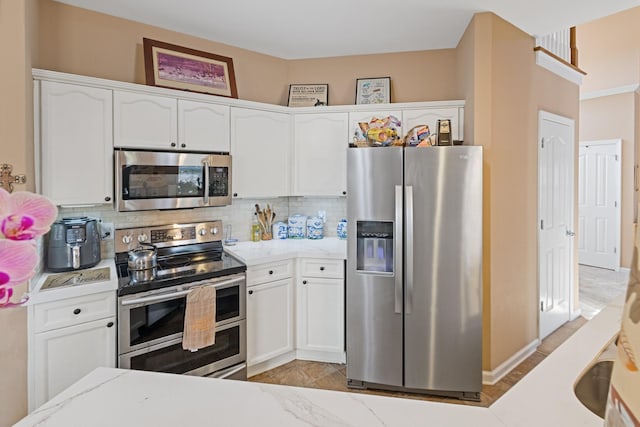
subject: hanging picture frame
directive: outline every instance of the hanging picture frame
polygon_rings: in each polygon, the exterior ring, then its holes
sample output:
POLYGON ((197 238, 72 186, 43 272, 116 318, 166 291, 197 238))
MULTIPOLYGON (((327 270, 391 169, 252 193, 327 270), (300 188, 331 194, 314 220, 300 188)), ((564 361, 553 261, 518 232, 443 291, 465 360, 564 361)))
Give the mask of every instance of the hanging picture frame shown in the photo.
POLYGON ((146 84, 149 85, 229 97, 238 98, 232 58, 231 58, 150 39, 143 38, 146 84))
POLYGON ((390 77, 377 77, 375 78, 360 78, 356 80, 356 104, 380 104, 391 103, 390 77))
POLYGON ((300 107, 323 106, 328 105, 328 84, 289 84, 289 94, 287 107, 300 107))

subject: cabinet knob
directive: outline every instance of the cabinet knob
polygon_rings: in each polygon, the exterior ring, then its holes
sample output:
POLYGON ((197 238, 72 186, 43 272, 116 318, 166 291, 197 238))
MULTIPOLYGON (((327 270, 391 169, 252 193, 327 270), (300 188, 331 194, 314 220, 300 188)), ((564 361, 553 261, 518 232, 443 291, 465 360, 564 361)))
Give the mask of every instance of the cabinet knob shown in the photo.
POLYGON ((302 283, 306 285, 307 284, 307 280, 303 280, 302 283))
POLYGON ((238 193, 233 193, 233 197, 238 197, 238 193))
POLYGON ((108 322, 106 326, 109 328, 113 327, 114 326, 114 322, 108 322))
POLYGON ((81 309, 77 308, 73 310, 73 314, 77 315, 81 313, 81 309))
POLYGON ((107 196, 103 199, 107 202, 111 201, 111 197, 107 196))
POLYGON ((250 290, 248 291, 249 295, 252 295, 254 291, 252 290, 250 290))
POLYGON ((169 144, 172 146, 170 147, 176 147, 176 143, 171 142, 173 143, 169 144))
POLYGON ((269 275, 273 275, 274 273, 274 271, 273 270, 269 270, 268 274, 269 272, 269 275))
POLYGON ((320 271, 324 271, 325 269, 324 265, 323 267, 322 265, 320 268, 320 271))
POLYGON ((346 195, 348 193, 346 191, 342 191, 342 195, 346 195))
POLYGON ((186 148, 186 144, 182 143, 181 146, 181 148, 186 148))

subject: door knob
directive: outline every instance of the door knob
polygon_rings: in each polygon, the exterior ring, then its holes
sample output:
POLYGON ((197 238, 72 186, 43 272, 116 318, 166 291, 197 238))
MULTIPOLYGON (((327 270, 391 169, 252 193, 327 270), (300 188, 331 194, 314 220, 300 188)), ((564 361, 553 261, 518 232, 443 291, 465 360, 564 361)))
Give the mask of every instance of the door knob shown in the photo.
POLYGON ((575 232, 568 230, 566 231, 566 235, 571 237, 575 236, 575 232))

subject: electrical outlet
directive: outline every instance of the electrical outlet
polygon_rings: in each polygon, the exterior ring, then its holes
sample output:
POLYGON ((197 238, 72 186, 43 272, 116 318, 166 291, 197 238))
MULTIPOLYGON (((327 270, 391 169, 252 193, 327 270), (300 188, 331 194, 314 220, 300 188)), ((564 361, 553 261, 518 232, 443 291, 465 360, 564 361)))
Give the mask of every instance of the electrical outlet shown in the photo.
POLYGON ((112 223, 101 222, 100 225, 101 235, 101 239, 104 240, 113 240, 114 230, 114 224, 112 223))

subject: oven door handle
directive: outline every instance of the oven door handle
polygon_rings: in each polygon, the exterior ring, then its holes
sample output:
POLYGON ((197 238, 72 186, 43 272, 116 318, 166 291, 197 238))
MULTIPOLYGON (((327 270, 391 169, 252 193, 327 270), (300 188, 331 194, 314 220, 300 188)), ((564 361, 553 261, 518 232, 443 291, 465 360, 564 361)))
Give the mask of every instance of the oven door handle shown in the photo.
MULTIPOLYGON (((122 306, 126 306, 156 302, 158 302, 175 299, 180 297, 185 296, 190 292, 192 288, 189 289, 156 295, 138 298, 134 298, 127 300, 121 301, 122 306)), ((217 287, 235 283, 240 282, 244 280, 241 276, 240 278, 236 278, 213 283, 206 286, 212 286, 217 287)), ((192 287, 199 287, 198 283, 192 287)))
POLYGON ((204 164, 204 198, 203 203, 208 206, 209 200, 209 184, 210 179, 209 172, 209 161, 205 159, 204 164))

